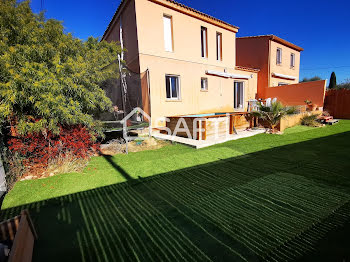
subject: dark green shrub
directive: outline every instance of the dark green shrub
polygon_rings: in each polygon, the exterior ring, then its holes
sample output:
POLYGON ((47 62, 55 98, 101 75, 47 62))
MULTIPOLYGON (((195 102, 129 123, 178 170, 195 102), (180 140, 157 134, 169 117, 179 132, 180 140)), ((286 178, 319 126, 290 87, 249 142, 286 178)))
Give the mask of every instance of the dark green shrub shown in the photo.
POLYGON ((336 81, 336 77, 335 72, 332 72, 331 74, 329 86, 328 88, 331 89, 336 88, 337 84, 336 81))
POLYGON ((317 127, 321 125, 317 120, 318 119, 318 115, 316 114, 309 114, 311 115, 306 115, 302 117, 301 121, 301 125, 309 126, 313 127, 317 127))

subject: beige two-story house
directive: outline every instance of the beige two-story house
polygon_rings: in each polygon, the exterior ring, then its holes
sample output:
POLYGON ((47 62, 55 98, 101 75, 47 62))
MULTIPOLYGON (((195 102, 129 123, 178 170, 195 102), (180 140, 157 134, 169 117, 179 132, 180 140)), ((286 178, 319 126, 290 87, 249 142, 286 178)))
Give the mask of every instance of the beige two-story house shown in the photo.
POLYGON ((141 88, 143 108, 152 116, 152 127, 164 126, 164 122, 160 121, 159 118, 172 116, 243 111, 247 110, 248 100, 257 97, 258 70, 236 66, 236 34, 239 28, 176 2, 168 0, 125 0, 121 3, 103 36, 102 40, 120 42, 127 51, 124 58, 127 66, 130 70, 140 73, 140 86, 135 88, 141 88))
POLYGON ((300 53, 304 49, 289 42, 274 35, 261 35, 263 36, 240 37, 236 38, 237 65, 242 66, 258 68, 260 69, 258 76, 258 98, 265 98, 266 90, 267 88, 271 87, 295 84, 299 83, 300 59, 300 53))

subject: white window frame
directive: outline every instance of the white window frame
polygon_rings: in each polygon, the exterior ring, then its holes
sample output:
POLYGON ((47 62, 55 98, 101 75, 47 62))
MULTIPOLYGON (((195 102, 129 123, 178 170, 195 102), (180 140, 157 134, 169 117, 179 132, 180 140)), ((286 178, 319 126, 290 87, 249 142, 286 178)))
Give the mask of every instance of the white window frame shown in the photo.
POLYGON ((204 77, 202 77, 201 80, 201 91, 208 91, 208 78, 204 77), (203 80, 205 84, 205 88, 203 88, 203 80))
POLYGON ((276 63, 277 65, 281 65, 282 63, 282 48, 277 48, 276 55, 276 63))
POLYGON ((234 109, 239 109, 244 110, 245 92, 245 82, 243 81, 234 81, 234 109), (242 103, 239 107, 238 102, 236 98, 236 94, 238 93, 237 90, 238 87, 235 85, 237 84, 240 83, 242 84, 242 96, 241 94, 242 103))
POLYGON ((291 53, 291 65, 290 63, 291 68, 294 68, 295 66, 295 54, 293 53, 291 53))
POLYGON ((208 29, 206 27, 202 26, 201 27, 201 57, 204 58, 208 58, 208 29))
POLYGON ((216 34, 216 49, 217 61, 222 61, 223 59, 222 42, 222 33, 218 32, 216 34))
POLYGON ((164 14, 163 17, 163 21, 164 39, 164 45, 165 51, 169 52, 173 52, 174 48, 173 33, 173 21, 172 16, 171 16, 164 14))
POLYGON ((181 100, 181 83, 180 76, 178 75, 170 74, 166 74, 165 77, 165 86, 166 100, 171 101, 176 101, 181 100), (172 84, 171 80, 169 83, 170 90, 170 98, 167 97, 167 91, 166 93, 167 85, 167 78, 168 76, 170 80, 171 77, 176 77, 178 81, 177 82, 177 97, 172 97, 172 84))

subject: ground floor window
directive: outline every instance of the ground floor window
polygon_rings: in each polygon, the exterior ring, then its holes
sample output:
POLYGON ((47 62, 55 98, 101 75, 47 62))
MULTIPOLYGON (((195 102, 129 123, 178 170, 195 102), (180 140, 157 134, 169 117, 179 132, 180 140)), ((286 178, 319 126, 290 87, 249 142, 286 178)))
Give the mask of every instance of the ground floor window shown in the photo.
POLYGON ((279 81, 278 86, 283 86, 288 85, 288 83, 280 82, 279 81))
POLYGON ((180 99, 180 77, 175 75, 166 75, 166 95, 167 99, 178 100, 180 99))
POLYGON ((244 107, 244 82, 234 82, 234 108, 237 109, 243 109, 244 107))
POLYGON ((206 78, 201 78, 201 91, 207 91, 208 89, 208 79, 206 78))

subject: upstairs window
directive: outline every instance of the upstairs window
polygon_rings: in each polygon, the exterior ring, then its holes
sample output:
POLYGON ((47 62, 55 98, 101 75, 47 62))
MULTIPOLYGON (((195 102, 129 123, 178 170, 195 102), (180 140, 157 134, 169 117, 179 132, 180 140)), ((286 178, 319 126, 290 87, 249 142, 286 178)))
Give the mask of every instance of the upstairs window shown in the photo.
POLYGON ((294 68, 295 66, 295 54, 293 53, 291 53, 291 57, 290 64, 291 68, 294 68))
POLYGON ((165 51, 172 52, 173 52, 173 40, 172 23, 172 18, 173 17, 164 15, 163 17, 164 33, 164 37, 165 51))
POLYGON ((216 47, 217 59, 218 61, 222 61, 222 34, 218 32, 216 34, 216 43, 217 49, 216 47))
POLYGON ((201 78, 201 91, 208 91, 208 79, 206 78, 201 78))
POLYGON ((277 65, 283 64, 282 63, 282 49, 281 48, 277 48, 276 61, 277 65))
POLYGON ((170 100, 180 100, 180 81, 179 76, 173 75, 166 75, 166 98, 170 100))
POLYGON ((208 49, 207 45, 208 47, 207 32, 207 28, 203 27, 201 27, 201 55, 203 58, 207 58, 208 56, 208 49))

